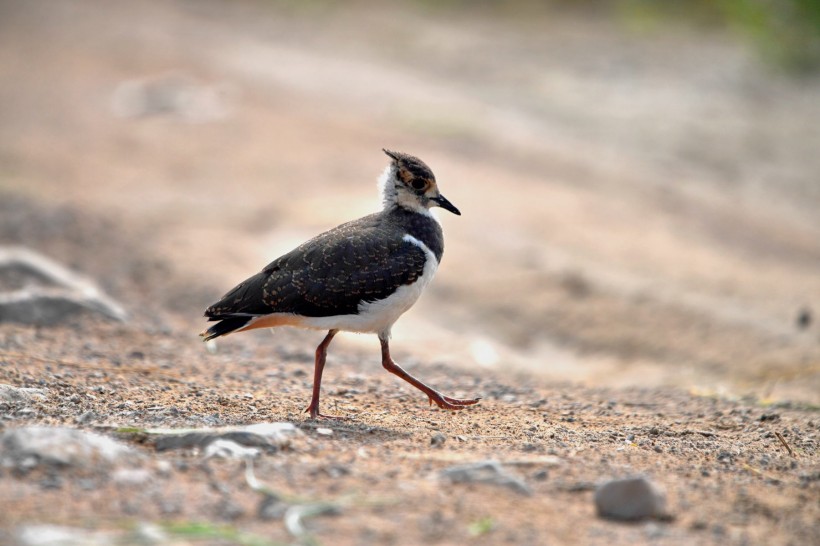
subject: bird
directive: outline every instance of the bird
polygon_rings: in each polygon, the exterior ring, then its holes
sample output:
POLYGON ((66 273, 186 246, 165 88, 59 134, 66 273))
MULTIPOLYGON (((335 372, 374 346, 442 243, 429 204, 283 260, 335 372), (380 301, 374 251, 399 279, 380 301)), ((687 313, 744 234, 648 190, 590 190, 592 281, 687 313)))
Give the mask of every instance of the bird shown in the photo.
POLYGON ((328 331, 315 351, 314 372, 311 402, 305 410, 312 419, 322 418, 335 419, 340 417, 322 414, 319 409, 321 380, 330 343, 340 331, 377 334, 381 347, 382 367, 425 393, 430 403, 447 410, 459 410, 478 403, 481 398, 461 399, 447 396, 427 385, 406 371, 391 358, 389 344, 392 326, 402 314, 412 307, 432 279, 442 259, 444 244, 441 225, 430 209, 438 206, 460 217, 460 210, 441 194, 432 170, 420 159, 409 154, 382 149, 390 161, 379 178, 383 210, 340 225, 309 240, 271 262, 258 273, 241 282, 205 311, 205 318, 215 323, 199 335, 207 341, 232 333, 261 328, 290 326, 328 331))

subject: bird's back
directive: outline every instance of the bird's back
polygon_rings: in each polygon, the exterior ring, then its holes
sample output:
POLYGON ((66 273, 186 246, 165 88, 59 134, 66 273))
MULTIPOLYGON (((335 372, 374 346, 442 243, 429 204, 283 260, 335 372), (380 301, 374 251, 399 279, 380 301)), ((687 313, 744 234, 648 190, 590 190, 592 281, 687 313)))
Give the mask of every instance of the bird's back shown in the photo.
POLYGON ((260 272, 239 284, 206 310, 205 316, 214 321, 232 321, 225 326, 231 331, 243 327, 251 318, 278 313, 287 313, 305 317, 325 317, 356 314, 362 304, 386 299, 401 286, 412 284, 421 277, 428 259, 440 260, 443 252, 443 239, 440 226, 434 218, 396 207, 349 222, 321 234, 273 261, 260 272), (419 242, 430 251, 431 256, 411 240, 419 242))

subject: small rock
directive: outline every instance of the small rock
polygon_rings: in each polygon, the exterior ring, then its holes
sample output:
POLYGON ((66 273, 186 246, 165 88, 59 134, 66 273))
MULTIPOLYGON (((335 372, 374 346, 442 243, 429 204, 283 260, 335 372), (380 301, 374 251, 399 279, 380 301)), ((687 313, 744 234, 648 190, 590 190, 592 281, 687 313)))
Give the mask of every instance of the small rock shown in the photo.
POLYGON ((620 520, 636 520, 655 517, 664 517, 666 505, 665 495, 659 487, 645 477, 634 477, 625 479, 613 480, 605 483, 597 488, 594 499, 599 516, 620 520))
POLYGON ((49 473, 39 481, 39 486, 43 489, 55 489, 53 490, 61 489, 63 485, 63 480, 59 474, 55 473, 49 473))
POLYGON ((168 461, 162 460, 158 460, 160 461, 156 461, 156 469, 160 476, 166 477, 170 476, 173 470, 173 465, 168 461))
POLYGON ((333 430, 329 428, 317 428, 316 431, 317 434, 325 436, 330 436, 333 434, 333 430))
POLYGON ((103 465, 108 466, 125 458, 137 458, 137 452, 113 439, 90 432, 62 427, 33 426, 6 430, 0 436, 0 466, 10 467, 19 470, 27 470, 40 465, 62 468, 66 467, 93 468, 103 465))
POLYGON ((244 516, 244 508, 234 501, 228 498, 224 498, 219 503, 216 510, 219 517, 225 520, 232 521, 244 516))
POLYGON ((18 417, 24 418, 27 417, 32 417, 36 416, 36 412, 33 408, 27 407, 25 407, 20 409, 14 414, 18 417))
POLYGON ((34 400, 45 400, 47 389, 28 388, 16 387, 6 384, 0 384, 0 402, 17 404, 30 402, 34 400))
POLYGON ((445 444, 446 440, 446 436, 441 433, 434 433, 431 438, 430 445, 433 447, 441 447, 445 444))
POLYGON ((532 475, 532 478, 538 481, 545 481, 549 476, 549 471, 546 469, 542 469, 537 471, 532 475))
POLYGON ((92 411, 88 411, 75 418, 75 422, 80 425, 88 424, 99 419, 99 415, 92 411))
POLYGON ((155 448, 159 451, 178 449, 204 448, 216 440, 227 440, 243 446, 265 448, 282 448, 289 445, 291 438, 302 433, 292 423, 282 422, 260 423, 245 426, 178 430, 172 429, 150 429, 146 431, 147 435, 156 437, 155 448))
POLYGON ((322 468, 323 471, 330 477, 335 479, 350 474, 351 472, 350 468, 344 465, 338 464, 332 464, 322 468))
POLYGON ((718 452, 717 457, 717 461, 732 463, 734 460, 734 456, 731 452, 723 450, 718 452))
POLYGON ((808 329, 812 322, 812 312, 810 308, 804 307, 799 310, 796 319, 796 325, 798 329, 803 330, 808 329))
POLYGON ((178 514, 182 512, 183 507, 181 501, 177 500, 167 499, 163 499, 159 501, 158 506, 160 513, 164 516, 173 516, 178 514))
POLYGON ((441 472, 441 477, 446 479, 454 483, 488 483, 507 487, 522 494, 531 495, 531 490, 523 480, 504 469, 498 461, 490 460, 450 467, 441 472))

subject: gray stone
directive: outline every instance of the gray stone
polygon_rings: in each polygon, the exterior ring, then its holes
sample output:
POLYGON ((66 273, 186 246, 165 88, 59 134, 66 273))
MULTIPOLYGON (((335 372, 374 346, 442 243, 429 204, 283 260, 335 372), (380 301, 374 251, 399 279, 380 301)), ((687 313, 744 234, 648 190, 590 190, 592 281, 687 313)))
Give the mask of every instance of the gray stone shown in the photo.
POLYGON ((75 422, 80 425, 86 425, 94 421, 99 420, 100 416, 96 412, 92 411, 88 411, 75 418, 75 422))
POLYGON ((245 513, 244 508, 239 504, 228 498, 223 498, 216 507, 216 514, 222 519, 232 521, 242 517, 245 513))
POLYGON ((26 388, 18 387, 6 384, 0 384, 0 402, 15 404, 27 403, 36 400, 45 400, 47 389, 26 388))
POLYGON ((40 465, 61 468, 69 467, 86 468, 107 467, 126 459, 135 460, 139 457, 137 452, 113 439, 90 432, 62 427, 32 426, 5 430, 0 436, 0 466, 22 470, 27 470, 40 465))
POLYGON ((596 491, 594 499, 599 516, 619 520, 638 520, 646 518, 658 518, 666 516, 666 501, 664 492, 655 484, 645 477, 641 476, 609 481, 599 486, 596 491))
POLYGON ((20 247, 0 247, 0 280, 6 280, 0 291, 0 322, 15 322, 27 324, 50 325, 59 323, 77 314, 87 312, 97 313, 116 320, 124 321, 128 317, 122 306, 106 295, 90 280, 68 269, 48 258, 29 249, 20 247))
POLYGON ((195 429, 150 429, 145 432, 150 436, 155 437, 154 446, 159 451, 163 451, 177 449, 206 448, 213 442, 219 440, 225 440, 241 446, 271 449, 286 447, 293 437, 302 433, 291 423, 259 423, 245 426, 195 429))
POLYGON ((528 485, 519 477, 504 469, 498 461, 490 460, 450 467, 441 472, 441 477, 448 480, 453 483, 488 483, 507 487, 521 494, 530 495, 532 492, 528 485))

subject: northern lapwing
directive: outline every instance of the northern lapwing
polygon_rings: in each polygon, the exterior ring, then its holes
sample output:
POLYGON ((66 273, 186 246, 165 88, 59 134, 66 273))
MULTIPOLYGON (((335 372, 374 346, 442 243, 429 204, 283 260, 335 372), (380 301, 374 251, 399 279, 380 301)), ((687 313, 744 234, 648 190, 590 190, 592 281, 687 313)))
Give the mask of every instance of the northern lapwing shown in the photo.
POLYGON ((459 216, 461 212, 440 193, 433 173, 422 160, 407 154, 384 150, 391 160, 379 180, 383 204, 381 211, 341 225, 313 238, 272 262, 259 273, 242 282, 205 311, 205 317, 217 322, 200 335, 207 341, 230 333, 285 325, 329 331, 316 350, 312 399, 306 410, 312 418, 327 417, 319 412, 320 387, 328 346, 339 331, 376 333, 380 341, 383 367, 425 393, 433 403, 444 409, 457 410, 477 403, 479 399, 459 399, 446 396, 417 379, 394 362, 389 351, 391 328, 398 318, 414 304, 434 276, 443 255, 443 234, 439 223, 429 210, 438 206, 459 216))

